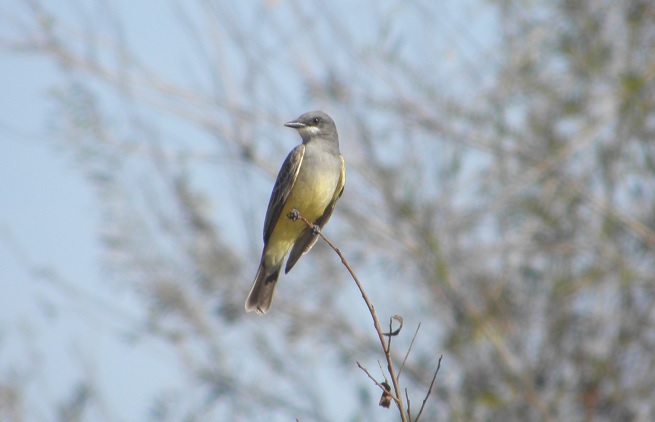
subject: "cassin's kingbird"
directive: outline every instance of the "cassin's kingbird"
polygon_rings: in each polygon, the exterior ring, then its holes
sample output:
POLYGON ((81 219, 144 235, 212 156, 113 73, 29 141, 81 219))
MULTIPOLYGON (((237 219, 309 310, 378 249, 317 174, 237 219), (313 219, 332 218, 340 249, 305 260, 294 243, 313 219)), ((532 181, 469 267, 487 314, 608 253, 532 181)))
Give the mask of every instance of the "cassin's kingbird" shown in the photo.
POLYGON ((289 153, 278 174, 269 202, 266 214, 263 233, 264 246, 258 271, 245 304, 246 311, 255 311, 259 314, 265 314, 270 307, 276 283, 286 255, 291 252, 285 268, 287 274, 302 255, 311 249, 317 239, 317 235, 302 221, 289 219, 288 214, 294 209, 299 211, 300 215, 322 228, 328 221, 344 188, 345 182, 345 163, 340 153, 338 136, 335 124, 331 117, 320 111, 313 110, 284 125, 297 130, 302 138, 302 144, 298 145, 289 153))

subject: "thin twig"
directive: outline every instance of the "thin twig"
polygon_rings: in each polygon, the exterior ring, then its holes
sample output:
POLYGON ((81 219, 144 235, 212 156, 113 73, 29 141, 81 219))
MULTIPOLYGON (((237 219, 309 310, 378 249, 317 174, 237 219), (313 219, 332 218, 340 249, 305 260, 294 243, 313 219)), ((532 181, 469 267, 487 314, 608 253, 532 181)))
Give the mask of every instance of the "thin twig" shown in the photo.
POLYGON ((385 373, 383 369, 380 361, 378 360, 377 362, 380 370, 385 382, 388 383, 388 380, 385 373))
POLYGON ((385 351, 389 350, 390 351, 391 344, 391 340, 393 336, 392 333, 392 325, 393 319, 390 318, 389 323, 389 334, 385 351))
POLYGON ((409 421, 411 421, 411 404, 410 399, 408 394, 408 390, 409 389, 405 388, 405 395, 407 403, 407 412, 409 421))
POLYGON ((437 367, 432 379, 430 386, 425 398, 424 399, 418 414, 414 422, 418 422, 419 419, 422 413, 426 403, 432 391, 435 380, 440 369, 443 356, 444 355, 440 355, 437 367))
MULTIPOLYGON (((398 378, 400 379, 401 374, 410 353, 412 349, 414 342, 416 338, 421 325, 421 323, 419 323, 417 327, 416 331, 410 343, 410 345, 401 365, 401 366, 398 372, 398 378)), ((409 402, 408 404, 408 410, 409 408, 409 402)))
POLYGON ((315 231, 337 254, 355 282, 369 310, 382 347, 384 351, 388 369, 394 389, 395 394, 395 398, 402 422, 407 422, 407 417, 397 377, 394 368, 390 352, 387 348, 383 333, 378 320, 375 309, 349 263, 341 252, 330 240, 325 237, 319 227, 313 224, 299 213, 299 211, 294 209, 290 212, 288 217, 292 219, 300 219, 311 229, 315 231))
MULTIPOLYGON (((357 364, 360 369, 365 372, 368 377, 384 392, 385 392, 389 393, 383 385, 383 384, 379 382, 372 376, 368 370, 357 361, 356 362, 357 364)), ((394 395, 390 394, 390 396, 395 400, 393 401, 397 401, 397 399, 394 395)))

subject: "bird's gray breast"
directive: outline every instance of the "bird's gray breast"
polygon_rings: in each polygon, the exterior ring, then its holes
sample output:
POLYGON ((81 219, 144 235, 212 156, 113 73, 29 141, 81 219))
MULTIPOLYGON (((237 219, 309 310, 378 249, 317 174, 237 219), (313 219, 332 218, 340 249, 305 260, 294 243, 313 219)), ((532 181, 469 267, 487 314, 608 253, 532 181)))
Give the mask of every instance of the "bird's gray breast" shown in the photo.
POLYGON ((329 145, 314 144, 310 143, 306 145, 306 149, 298 176, 294 188, 294 197, 299 198, 305 207, 309 206, 311 214, 316 214, 320 215, 325 208, 331 201, 334 195, 341 176, 341 161, 337 152, 329 145))

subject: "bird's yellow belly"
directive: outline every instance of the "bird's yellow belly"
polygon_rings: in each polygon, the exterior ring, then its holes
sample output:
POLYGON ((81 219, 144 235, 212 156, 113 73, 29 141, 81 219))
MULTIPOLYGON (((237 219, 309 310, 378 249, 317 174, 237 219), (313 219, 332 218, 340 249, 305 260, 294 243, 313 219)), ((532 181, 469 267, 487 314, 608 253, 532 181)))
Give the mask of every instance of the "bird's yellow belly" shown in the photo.
POLYGON ((291 210, 295 209, 299 211, 301 216, 313 222, 321 216, 333 197, 338 181, 323 177, 318 180, 304 177, 300 174, 274 228, 268 243, 268 247, 263 258, 272 264, 281 262, 287 254, 306 225, 302 220, 293 221, 287 217, 291 210))

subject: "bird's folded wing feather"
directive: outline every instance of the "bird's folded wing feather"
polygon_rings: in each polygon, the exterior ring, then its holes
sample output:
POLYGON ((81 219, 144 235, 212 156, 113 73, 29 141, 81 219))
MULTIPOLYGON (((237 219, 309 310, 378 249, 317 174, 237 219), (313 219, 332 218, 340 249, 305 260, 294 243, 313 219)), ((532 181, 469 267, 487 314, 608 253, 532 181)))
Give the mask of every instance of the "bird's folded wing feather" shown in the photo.
POLYGON ((266 214, 263 233, 264 244, 267 243, 278 220, 291 191, 295 183, 303 158, 306 147, 302 144, 293 149, 286 158, 278 174, 269 202, 266 214))

